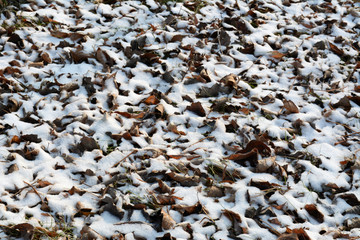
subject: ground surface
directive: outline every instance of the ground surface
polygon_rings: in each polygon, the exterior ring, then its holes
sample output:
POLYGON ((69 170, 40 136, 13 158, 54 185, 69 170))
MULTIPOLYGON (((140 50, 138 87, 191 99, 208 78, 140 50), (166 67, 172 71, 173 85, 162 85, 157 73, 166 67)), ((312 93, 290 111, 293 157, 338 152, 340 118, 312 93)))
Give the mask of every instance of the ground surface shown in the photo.
POLYGON ((360 119, 359 49, 360 17, 358 1, 332 1, 312 0, 207 1, 199 0, 174 2, 148 1, 105 1, 31 0, 15 7, 3 0, 0 34, 0 151, 1 159, 0 193, 1 237, 21 237, 25 239, 65 239, 69 238, 102 239, 355 239, 360 236, 360 189, 359 137, 360 119))

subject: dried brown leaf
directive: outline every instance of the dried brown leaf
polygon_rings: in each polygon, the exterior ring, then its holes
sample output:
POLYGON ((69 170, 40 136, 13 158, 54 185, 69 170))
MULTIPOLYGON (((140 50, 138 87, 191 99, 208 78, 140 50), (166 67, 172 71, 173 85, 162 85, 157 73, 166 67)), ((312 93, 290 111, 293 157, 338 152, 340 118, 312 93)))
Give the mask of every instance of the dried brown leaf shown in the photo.
POLYGON ((38 180, 37 182, 37 186, 38 188, 42 188, 48 186, 53 184, 49 182, 44 180, 38 180))
POLYGON ((67 38, 69 35, 69 33, 67 33, 59 31, 52 31, 50 32, 51 36, 58 38, 67 38))
POLYGON ((205 111, 200 102, 193 102, 195 103, 190 103, 192 104, 185 109, 188 110, 192 112, 193 112, 199 116, 203 117, 207 116, 206 115, 205 111))
POLYGON ((157 179, 157 180, 159 187, 159 192, 164 193, 171 193, 171 189, 166 183, 159 179, 157 179))
POLYGON ((35 228, 34 227, 34 226, 28 223, 20 223, 22 224, 18 224, 12 227, 11 228, 12 232, 14 233, 16 237, 20 237, 24 239, 22 240, 32 240, 35 228))
POLYGON ((157 99, 155 95, 150 95, 149 97, 144 100, 144 103, 148 105, 155 105, 159 103, 160 102, 159 99, 157 99))
POLYGON ((271 157, 259 160, 257 165, 256 168, 256 172, 266 172, 267 170, 275 165, 275 162, 276 156, 273 156, 271 157))
POLYGON ((178 131, 177 126, 174 124, 170 123, 168 126, 168 130, 176 134, 181 135, 186 135, 185 132, 181 131, 178 131))
POLYGON ((225 195, 224 190, 225 189, 212 185, 214 186, 209 187, 208 192, 207 190, 207 195, 208 197, 212 197, 216 198, 223 197, 225 195))
POLYGON ((42 52, 40 56, 43 61, 44 62, 48 64, 52 63, 52 60, 47 52, 42 52))
POLYGON ((162 229, 167 230, 174 228, 176 224, 175 220, 167 213, 162 208, 161 212, 162 216, 162 229))
POLYGON ((14 135, 10 141, 10 144, 15 143, 19 144, 21 141, 21 139, 17 136, 15 134, 15 137, 14 135))
POLYGON ((336 55, 340 56, 340 57, 344 55, 344 51, 340 49, 335 45, 330 42, 329 41, 330 50, 336 54, 336 55))
POLYGON ((293 101, 284 99, 283 101, 284 107, 289 113, 299 113, 299 110, 295 103, 293 101))
POLYGON ((106 238, 102 236, 94 230, 89 227, 85 225, 81 230, 80 232, 81 236, 81 239, 88 240, 105 240, 106 238))
POLYGON ((323 223, 324 221, 324 215, 319 211, 315 205, 316 204, 308 204, 306 205, 305 206, 305 210, 316 220, 320 223, 323 223))
POLYGON ((284 54, 278 51, 272 51, 270 55, 270 57, 274 58, 278 60, 282 59, 286 54, 284 54))

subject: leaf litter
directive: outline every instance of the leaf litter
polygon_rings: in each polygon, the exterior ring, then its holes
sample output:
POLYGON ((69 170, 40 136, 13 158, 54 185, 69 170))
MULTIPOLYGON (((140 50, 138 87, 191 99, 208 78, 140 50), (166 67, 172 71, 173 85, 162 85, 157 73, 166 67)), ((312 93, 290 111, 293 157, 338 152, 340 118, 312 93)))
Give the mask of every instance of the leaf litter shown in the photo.
POLYGON ((32 239, 55 238, 107 239, 355 239, 360 237, 358 212, 360 204, 359 185, 360 80, 359 65, 359 3, 355 1, 213 1, 68 1, 25 1, 1 3, 0 133, 3 178, 0 185, 1 237, 32 239))

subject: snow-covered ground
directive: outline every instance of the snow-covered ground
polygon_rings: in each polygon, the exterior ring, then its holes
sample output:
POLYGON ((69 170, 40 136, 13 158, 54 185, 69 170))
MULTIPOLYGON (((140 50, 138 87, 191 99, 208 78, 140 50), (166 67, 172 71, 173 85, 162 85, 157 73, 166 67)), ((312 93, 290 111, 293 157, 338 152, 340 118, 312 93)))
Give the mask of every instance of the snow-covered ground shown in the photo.
POLYGON ((3 6, 0 23, 0 153, 1 157, 0 194, 1 237, 21 237, 25 239, 69 238, 98 239, 358 239, 360 235, 360 146, 359 142, 360 124, 360 5, 357 1, 303 0, 215 1, 205 0, 173 1, 148 0, 144 1, 29 0, 18 6, 3 6))

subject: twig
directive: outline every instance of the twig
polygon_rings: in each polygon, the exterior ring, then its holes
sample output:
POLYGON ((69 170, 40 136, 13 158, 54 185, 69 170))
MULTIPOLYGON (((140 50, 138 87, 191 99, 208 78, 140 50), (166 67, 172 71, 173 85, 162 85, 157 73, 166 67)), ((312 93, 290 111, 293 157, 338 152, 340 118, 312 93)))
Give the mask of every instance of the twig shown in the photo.
POLYGON ((127 155, 112 166, 112 168, 116 167, 123 161, 131 155, 138 152, 138 150, 134 149, 136 150, 134 150, 127 155))
POLYGON ((201 142, 209 138, 213 138, 212 139, 216 137, 212 136, 208 136, 206 137, 205 137, 190 145, 184 149, 184 150, 189 148, 196 144, 201 142))
POLYGON ((23 182, 32 188, 37 196, 39 197, 43 205, 44 204, 45 204, 39 193, 35 188, 34 186, 33 186, 29 183, 25 181, 23 181, 23 182))

